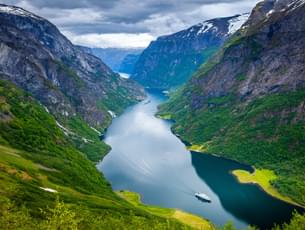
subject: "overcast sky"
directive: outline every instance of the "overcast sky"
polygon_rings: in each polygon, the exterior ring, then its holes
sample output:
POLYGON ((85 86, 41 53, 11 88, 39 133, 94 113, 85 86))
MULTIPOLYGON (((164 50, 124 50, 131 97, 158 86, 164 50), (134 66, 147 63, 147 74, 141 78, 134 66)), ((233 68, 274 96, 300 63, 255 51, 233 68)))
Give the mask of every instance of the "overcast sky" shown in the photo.
POLYGON ((59 27, 60 30, 74 43, 91 47, 146 47, 150 41, 161 35, 168 34, 178 31, 205 20, 217 17, 229 16, 241 13, 250 12, 251 10, 259 0, 155 0, 0 0, 2 3, 20 6, 41 16, 46 18, 59 27))

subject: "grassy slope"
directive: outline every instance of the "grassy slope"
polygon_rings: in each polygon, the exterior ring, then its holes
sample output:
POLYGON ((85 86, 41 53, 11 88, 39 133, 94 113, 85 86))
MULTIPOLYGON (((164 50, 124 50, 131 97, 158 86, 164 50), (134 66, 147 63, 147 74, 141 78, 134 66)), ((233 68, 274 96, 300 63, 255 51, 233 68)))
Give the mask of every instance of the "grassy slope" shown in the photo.
MULTIPOLYGON (((305 90, 303 89, 296 92, 266 96, 255 100, 249 104, 245 105, 236 101, 233 97, 211 98, 210 101, 214 106, 194 111, 189 108, 186 96, 182 96, 183 89, 174 94, 169 102, 160 108, 160 114, 166 114, 170 113, 172 118, 176 120, 173 130, 189 143, 193 144, 193 148, 231 158, 254 166, 259 169, 261 168, 273 170, 278 177, 272 181, 272 185, 282 194, 289 197, 300 204, 305 206, 305 177, 304 172, 305 158, 304 154, 305 148, 305 127, 303 122, 293 122, 296 117, 296 113, 292 112, 287 112, 288 116, 281 118, 279 116, 283 111, 295 108, 305 100, 305 90)), ((185 92, 189 90, 186 85, 185 92)))
MULTIPOLYGON (((71 139, 78 149, 85 153, 90 160, 96 162, 100 160, 111 148, 104 143, 100 141, 99 137, 97 136, 97 132, 92 129, 84 120, 81 116, 77 116, 72 118, 67 119, 65 116, 61 116, 57 114, 57 118, 63 126, 69 130, 71 139), (85 138, 90 141, 86 143, 81 139, 85 138)), ((105 117, 99 127, 94 127, 103 135, 105 131, 111 122, 111 115, 106 111, 111 110, 118 114, 123 112, 124 108, 125 108, 131 104, 136 102, 135 98, 130 97, 130 93, 126 88, 122 87, 119 81, 117 76, 110 77, 110 82, 105 82, 106 86, 108 83, 107 90, 107 94, 102 98, 104 99, 99 99, 96 103, 97 108, 105 112, 105 117), (116 88, 112 88, 114 84, 118 86, 116 88)), ((76 87, 81 89, 86 84, 77 74, 73 69, 69 68, 69 66, 61 62, 57 62, 58 67, 57 71, 61 72, 65 76, 65 80, 76 87)), ((73 97, 66 95, 68 101, 69 99, 76 107, 80 104, 78 96, 73 97)), ((94 78, 98 79, 104 74, 97 74, 94 78)), ((65 90, 62 91, 65 93, 65 90)))
MULTIPOLYGON (((86 154, 75 148, 74 141, 64 135, 57 125, 53 117, 45 111, 45 109, 30 96, 6 81, 0 81, 0 176, 1 180, 0 187, 0 197, 1 207, 6 207, 8 203, 13 203, 13 208, 1 209, 0 222, 3 226, 8 223, 10 214, 16 219, 18 213, 29 213, 31 222, 40 222, 45 218, 40 209, 44 209, 48 206, 52 207, 57 196, 71 207, 72 211, 77 214, 81 221, 78 225, 80 229, 109 228, 113 225, 115 229, 134 229, 134 226, 141 226, 145 229, 165 229, 172 228, 183 229, 188 227, 175 221, 155 216, 132 205, 113 193, 108 183, 96 169, 94 164, 88 160, 86 154), (45 191, 39 187, 55 189, 58 193, 53 193, 45 191), (88 221, 90 215, 92 221, 88 221)), ((24 223, 21 229, 31 228, 24 223)))
POLYGON ((252 173, 249 172, 244 170, 234 170, 231 174, 235 175, 240 183, 250 183, 259 185, 263 190, 272 196, 292 204, 298 205, 298 204, 294 202, 288 197, 281 194, 271 185, 272 181, 276 180, 277 178, 273 171, 264 169, 254 169, 256 170, 252 173))
POLYGON ((148 212, 152 214, 166 218, 173 218, 190 226, 196 229, 200 229, 211 230, 215 229, 215 228, 211 223, 206 220, 205 220, 200 217, 184 212, 180 210, 173 209, 161 208, 153 206, 150 206, 142 204, 141 199, 139 194, 133 192, 125 191, 122 191, 118 192, 119 195, 120 196, 135 206, 148 212))

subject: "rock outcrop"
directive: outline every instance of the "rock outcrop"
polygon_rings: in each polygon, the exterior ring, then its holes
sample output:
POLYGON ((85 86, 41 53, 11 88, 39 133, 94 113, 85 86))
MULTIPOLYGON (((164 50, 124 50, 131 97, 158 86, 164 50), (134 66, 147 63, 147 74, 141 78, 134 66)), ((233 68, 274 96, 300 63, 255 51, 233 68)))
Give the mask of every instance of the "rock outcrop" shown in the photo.
POLYGON ((169 88, 176 87, 187 81, 198 67, 212 56, 224 42, 227 39, 245 22, 249 15, 250 14, 244 14, 223 18, 218 18, 206 21, 193 26, 185 30, 169 35, 160 37, 155 41, 151 42, 148 48, 144 50, 135 66, 132 78, 147 87, 168 89, 169 88))
POLYGON ((108 67, 98 58, 85 52, 78 47, 73 45, 55 26, 48 21, 27 11, 17 7, 4 5, 0 5, 0 72, 2 77, 11 81, 31 94, 50 110, 50 112, 57 117, 70 118, 79 115, 92 126, 99 127, 104 126, 105 120, 109 119, 109 114, 106 110, 113 110, 117 112, 134 101, 142 99, 144 94, 142 89, 133 81, 121 78, 108 67))

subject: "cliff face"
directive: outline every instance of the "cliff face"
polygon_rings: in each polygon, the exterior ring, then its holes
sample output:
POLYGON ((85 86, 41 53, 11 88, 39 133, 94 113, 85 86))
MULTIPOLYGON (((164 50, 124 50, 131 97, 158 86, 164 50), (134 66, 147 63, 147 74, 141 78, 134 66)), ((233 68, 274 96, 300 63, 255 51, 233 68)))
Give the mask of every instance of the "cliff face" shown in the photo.
MULTIPOLYGON (((272 1, 267 1, 259 4, 255 7, 249 20, 244 26, 228 43, 222 54, 221 54, 209 63, 212 65, 211 70, 206 72, 206 67, 202 68, 193 79, 191 84, 200 88, 201 94, 200 101, 204 102, 206 98, 224 96, 232 93, 237 95, 241 100, 251 100, 259 96, 281 92, 294 91, 305 86, 304 75, 305 71, 304 66, 304 49, 302 45, 305 41, 304 32, 305 27, 304 10, 304 6, 300 4, 297 8, 298 0, 289 5, 283 4, 283 8, 279 8, 281 1, 275 1, 272 5, 272 1)), ((194 102, 195 107, 200 105, 194 102)))
POLYGON ((128 104, 143 97, 143 91, 139 86, 130 80, 122 79, 109 68, 99 59, 92 55, 88 54, 78 47, 74 46, 67 38, 62 35, 56 27, 46 20, 20 8, 4 5, 0 5, 0 69, 1 77, 11 81, 31 94, 49 109, 57 118, 69 119, 76 116, 80 116, 91 125, 97 127, 103 127, 106 121, 110 120, 107 110, 112 110, 119 112, 128 104))
POLYGON ((197 68, 209 58, 223 43, 233 33, 245 22, 249 15, 247 14, 224 18, 219 18, 206 21, 193 26, 187 29, 171 35, 159 37, 157 40, 152 42, 147 49, 145 49, 135 66, 132 78, 143 84, 144 86, 156 88, 169 88, 178 86, 185 82, 197 68))
POLYGON ((91 48, 91 50, 92 54, 93 54, 101 59, 114 71, 122 72, 120 70, 122 62, 123 62, 127 55, 139 55, 142 51, 142 49, 140 48, 138 49, 134 48, 134 49, 130 48, 91 48))
POLYGON ((173 96, 170 102, 161 108, 162 113, 172 113, 177 122, 173 129, 189 142, 200 145, 202 150, 215 153, 260 167, 271 169, 277 173, 278 179, 272 183, 279 191, 291 197, 300 203, 305 204, 304 164, 305 136, 304 128, 305 116, 305 50, 304 46, 305 38, 305 2, 298 0, 284 1, 286 0, 272 1, 267 0, 260 3, 254 8, 249 19, 240 30, 231 37, 217 54, 197 71, 187 85, 173 96))
POLYGON ((120 72, 129 74, 133 74, 135 66, 138 60, 139 60, 140 54, 128 54, 122 61, 118 70, 120 72))

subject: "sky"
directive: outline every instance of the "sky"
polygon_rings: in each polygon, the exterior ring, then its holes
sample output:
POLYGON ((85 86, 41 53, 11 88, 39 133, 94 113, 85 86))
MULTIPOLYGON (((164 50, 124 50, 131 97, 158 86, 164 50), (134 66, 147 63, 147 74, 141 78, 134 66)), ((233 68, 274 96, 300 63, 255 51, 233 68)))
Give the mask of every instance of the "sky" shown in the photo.
POLYGON ((19 6, 47 19, 56 25, 73 43, 90 47, 97 47, 106 48, 110 47, 123 48, 129 48, 146 47, 153 40, 162 35, 169 34, 185 29, 193 25, 208 19, 219 17, 230 16, 237 14, 249 12, 259 0, 0 0, 1 3, 19 6))

